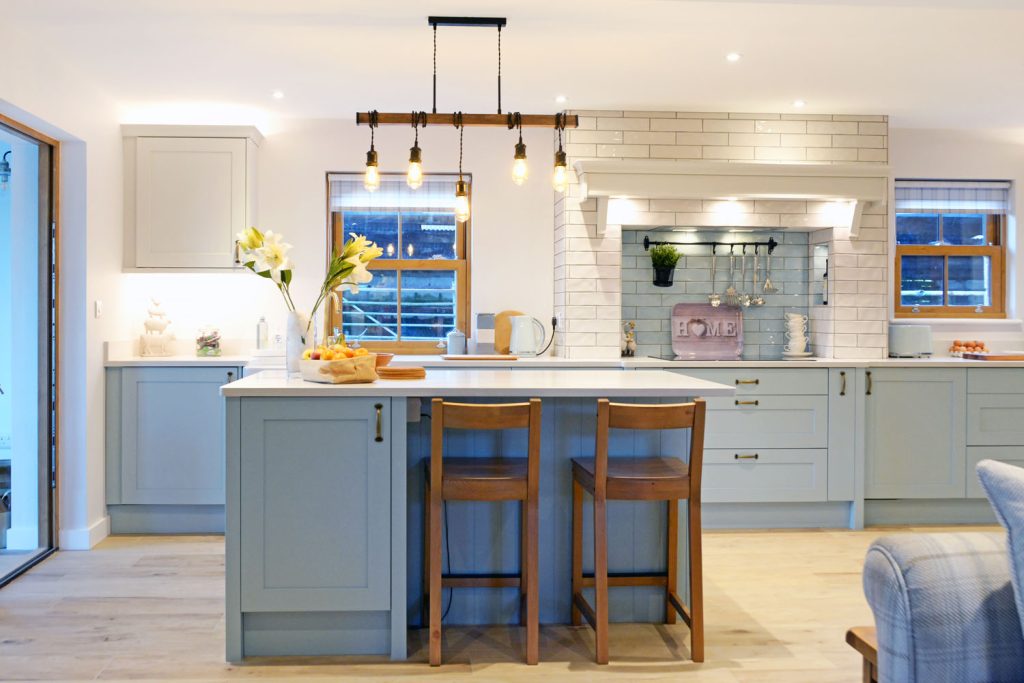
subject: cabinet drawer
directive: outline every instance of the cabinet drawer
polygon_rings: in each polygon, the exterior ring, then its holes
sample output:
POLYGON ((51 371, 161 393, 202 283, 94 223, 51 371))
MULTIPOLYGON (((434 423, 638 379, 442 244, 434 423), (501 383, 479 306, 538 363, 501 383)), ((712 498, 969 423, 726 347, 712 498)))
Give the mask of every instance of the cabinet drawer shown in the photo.
POLYGON ((701 368, 684 368, 671 371, 734 387, 736 395, 826 395, 828 391, 828 382, 827 369, 809 369, 797 368, 793 369, 737 368, 709 369, 701 368))
POLYGON ((702 498, 704 502, 807 502, 827 500, 827 449, 756 449, 750 450, 710 449, 705 451, 702 485, 702 498))
POLYGON ((1024 445, 1024 394, 970 394, 967 400, 967 445, 995 446, 1004 445, 1024 445))
POLYGON ((967 448, 966 467, 966 493, 968 498, 986 498, 984 491, 980 484, 976 471, 977 463, 982 460, 989 459, 1024 468, 1024 446, 974 446, 967 448))
POLYGON ((708 399, 705 444, 707 448, 781 448, 790 449, 813 448, 827 448, 828 396, 738 396, 725 398, 719 397, 708 399))
POLYGON ((1013 394, 1024 394, 1024 369, 1004 368, 970 368, 967 372, 968 393, 1013 394))

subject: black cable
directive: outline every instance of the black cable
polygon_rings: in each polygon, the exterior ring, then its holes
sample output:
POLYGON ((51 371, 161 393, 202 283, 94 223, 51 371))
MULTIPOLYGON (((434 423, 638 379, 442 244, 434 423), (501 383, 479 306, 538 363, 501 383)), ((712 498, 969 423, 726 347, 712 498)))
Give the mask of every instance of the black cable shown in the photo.
POLYGON ((433 26, 433 106, 432 110, 436 115, 437 111, 436 103, 437 89, 437 25, 436 22, 433 26))
POLYGON ((497 81, 498 103, 497 113, 502 114, 501 93, 501 71, 502 63, 501 40, 501 25, 499 24, 497 28, 498 65, 497 81))
POLYGON ((547 352, 550 347, 552 346, 554 339, 555 332, 557 327, 557 317, 552 316, 551 322, 552 326, 552 332, 547 344, 537 355, 542 355, 547 352))

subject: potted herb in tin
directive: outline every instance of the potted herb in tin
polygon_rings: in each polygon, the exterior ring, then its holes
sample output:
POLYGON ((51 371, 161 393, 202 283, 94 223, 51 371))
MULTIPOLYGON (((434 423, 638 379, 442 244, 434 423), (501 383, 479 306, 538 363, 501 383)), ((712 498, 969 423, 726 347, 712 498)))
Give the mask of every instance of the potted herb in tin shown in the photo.
POLYGON ((673 284, 674 272, 677 263, 680 257, 679 253, 673 245, 666 244, 652 246, 650 249, 650 255, 655 275, 653 285, 661 287, 668 287, 673 284))

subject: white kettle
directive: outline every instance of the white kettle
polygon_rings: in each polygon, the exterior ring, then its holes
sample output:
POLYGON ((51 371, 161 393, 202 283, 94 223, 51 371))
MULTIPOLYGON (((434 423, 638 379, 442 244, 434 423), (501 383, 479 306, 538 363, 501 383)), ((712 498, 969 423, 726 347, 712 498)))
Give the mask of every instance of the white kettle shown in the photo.
POLYGON ((530 316, 511 316, 510 354, 522 357, 532 357, 538 355, 544 347, 546 340, 546 333, 543 324, 538 320, 530 316))

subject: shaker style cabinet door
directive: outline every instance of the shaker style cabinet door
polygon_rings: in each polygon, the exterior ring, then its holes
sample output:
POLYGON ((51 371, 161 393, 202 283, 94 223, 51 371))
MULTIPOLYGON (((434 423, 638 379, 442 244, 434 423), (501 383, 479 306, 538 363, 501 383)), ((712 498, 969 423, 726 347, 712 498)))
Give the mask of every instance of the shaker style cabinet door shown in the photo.
POLYGON ((243 612, 388 610, 390 606, 391 520, 390 505, 391 476, 390 403, 388 399, 336 398, 255 398, 241 401, 241 600, 243 612))
POLYGON ((917 369, 872 369, 865 373, 866 451, 865 497, 877 499, 926 498, 963 498, 965 493, 966 427, 966 371, 962 369, 921 368, 917 369))
POLYGON ((234 264, 235 235, 246 228, 247 190, 246 139, 237 138, 141 137, 137 140, 135 178, 135 266, 141 268, 231 268, 234 264))
POLYGON ((234 367, 149 367, 122 369, 121 381, 121 504, 223 505, 225 488, 224 423, 224 406, 218 388, 238 377, 238 369, 234 367))

